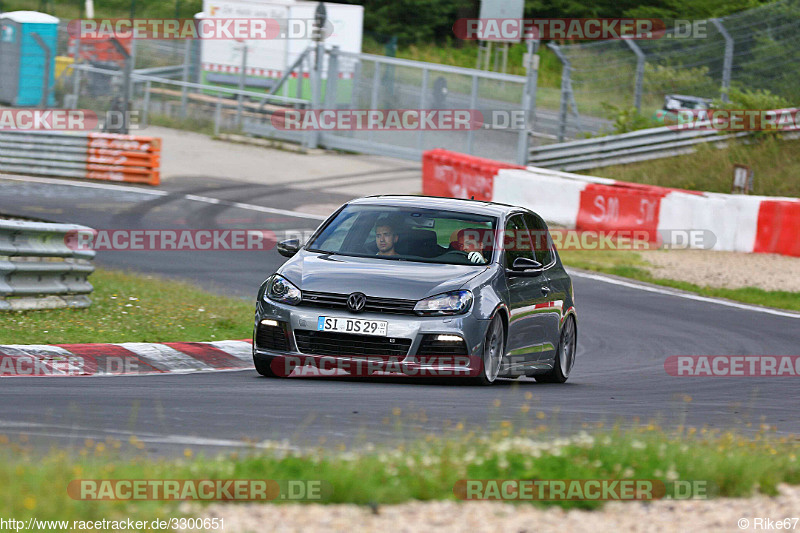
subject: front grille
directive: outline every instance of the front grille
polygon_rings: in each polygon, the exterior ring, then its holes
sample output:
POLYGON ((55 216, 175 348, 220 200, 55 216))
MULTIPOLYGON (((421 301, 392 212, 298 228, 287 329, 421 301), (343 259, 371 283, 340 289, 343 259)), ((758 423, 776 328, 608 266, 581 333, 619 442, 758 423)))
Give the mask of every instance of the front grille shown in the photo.
MULTIPOLYGON (((364 312, 392 313, 397 314, 414 314, 414 308, 417 302, 416 300, 411 300, 391 298, 383 298, 367 296, 364 312)), ((347 302, 348 294, 342 294, 307 291, 303 291, 301 305, 339 309, 347 309, 347 302)))
POLYGON ((323 332, 307 330, 294 330, 298 350, 302 353, 321 355, 344 356, 404 356, 408 353, 411 343, 411 339, 393 338, 361 335, 333 332, 323 332))
POLYGON ((256 333, 256 347, 262 349, 280 351, 289 351, 289 345, 287 336, 283 327, 283 323, 279 321, 278 326, 267 326, 259 323, 256 333))

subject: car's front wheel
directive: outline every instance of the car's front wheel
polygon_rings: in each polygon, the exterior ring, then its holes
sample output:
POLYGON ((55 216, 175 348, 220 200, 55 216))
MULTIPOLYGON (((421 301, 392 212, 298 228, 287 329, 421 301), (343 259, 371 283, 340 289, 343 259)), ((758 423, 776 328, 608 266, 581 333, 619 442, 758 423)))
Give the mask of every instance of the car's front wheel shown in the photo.
POLYGON ((537 382, 552 383, 562 383, 566 382, 574 365, 577 341, 576 331, 574 318, 569 316, 564 324, 562 328, 559 344, 557 348, 553 368, 546 373, 534 376, 537 382))
POLYGON ((497 378, 500 372, 505 348, 505 333, 501 317, 496 314, 488 326, 484 344, 482 362, 479 374, 475 380, 477 384, 484 385, 488 385, 494 382, 497 378))

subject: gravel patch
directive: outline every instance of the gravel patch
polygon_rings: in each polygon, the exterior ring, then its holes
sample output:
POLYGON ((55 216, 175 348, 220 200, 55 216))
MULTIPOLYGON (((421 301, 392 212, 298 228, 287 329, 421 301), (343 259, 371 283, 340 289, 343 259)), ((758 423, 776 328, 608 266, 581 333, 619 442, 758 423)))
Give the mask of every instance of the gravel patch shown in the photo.
POLYGON ((781 519, 798 516, 800 506, 800 487, 781 485, 778 497, 759 496, 751 498, 678 501, 663 500, 645 503, 611 503, 596 511, 565 511, 554 507, 542 509, 523 504, 518 505, 494 502, 460 502, 450 501, 416 502, 380 507, 374 511, 368 507, 349 505, 288 504, 284 505, 225 504, 214 505, 202 510, 202 517, 223 517, 225 533, 277 531, 286 532, 317 531, 355 533, 373 531, 388 531, 407 532, 430 531, 459 533, 463 531, 495 531, 551 533, 618 531, 650 533, 683 531, 724 532, 765 530, 756 526, 755 518, 781 519), (745 527, 740 527, 739 519, 749 520, 745 527))
POLYGON ((651 264, 650 273, 655 277, 688 282, 701 286, 728 288, 756 287, 766 290, 800 292, 800 258, 771 254, 709 251, 705 250, 670 250, 642 252, 642 257, 651 264))

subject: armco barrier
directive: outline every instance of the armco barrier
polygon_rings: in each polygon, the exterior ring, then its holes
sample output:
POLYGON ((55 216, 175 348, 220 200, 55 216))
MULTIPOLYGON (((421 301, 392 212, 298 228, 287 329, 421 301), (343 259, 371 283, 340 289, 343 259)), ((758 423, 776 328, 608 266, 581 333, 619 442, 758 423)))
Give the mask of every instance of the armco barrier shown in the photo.
POLYGON ((160 184, 160 160, 161 142, 160 138, 127 135, 81 132, 25 131, 0 130, 0 172, 105 180, 156 185, 160 184))
POLYGON ((551 223, 581 230, 608 231, 620 230, 646 232, 652 242, 693 247, 694 243, 687 240, 688 233, 703 230, 706 236, 701 246, 723 251, 758 252, 800 256, 800 200, 680 190, 625 182, 534 167, 521 168, 441 150, 425 153, 423 160, 423 192, 430 195, 468 198, 477 190, 484 192, 474 198, 530 207, 551 223))
POLYGON ((0 310, 50 309, 67 307, 78 308, 88 307, 91 303, 87 295, 94 289, 87 278, 95 270, 91 261, 96 253, 91 250, 73 250, 66 244, 66 234, 77 231, 92 231, 87 227, 68 224, 56 224, 9 220, 0 220, 0 310))
MULTIPOLYGON (((655 128, 634 131, 629 133, 592 138, 535 147, 530 150, 529 164, 543 167, 571 171, 582 170, 688 154, 695 152, 697 145, 705 143, 724 143, 730 139, 751 135, 753 132, 739 132, 729 133, 708 129, 685 129, 664 126, 655 128)), ((698 126, 708 125, 704 123, 698 126)))

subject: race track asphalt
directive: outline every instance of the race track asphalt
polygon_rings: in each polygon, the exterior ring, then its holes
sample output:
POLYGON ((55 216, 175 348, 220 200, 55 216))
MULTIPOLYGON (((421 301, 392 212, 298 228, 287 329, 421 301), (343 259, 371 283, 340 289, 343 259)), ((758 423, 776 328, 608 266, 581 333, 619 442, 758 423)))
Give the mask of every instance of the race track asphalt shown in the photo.
MULTIPOLYGON (((683 424, 752 432, 764 424, 775 425, 780 433, 800 433, 796 378, 692 378, 668 376, 663 364, 671 355, 800 355, 800 318, 689 298, 663 290, 647 290, 577 273, 574 278, 579 324, 579 345, 576 367, 567 385, 544 385, 528 379, 505 380, 488 389, 404 378, 391 379, 319 378, 272 380, 259 377, 254 371, 131 377, 64 378, 9 378, 0 381, 0 434, 23 435, 42 445, 80 443, 86 438, 138 436, 154 454, 172 454, 189 447, 217 450, 240 446, 242 441, 287 440, 293 445, 316 445, 323 437, 326 443, 394 442, 462 422, 468 427, 491 428, 508 419, 516 424, 547 425, 561 432, 574 432, 594 423, 636 425, 654 420, 668 427, 683 424), (531 406, 526 418, 519 413, 522 404, 531 406), (540 411, 546 414, 544 420, 532 416, 540 411)), ((127 187, 79 186, 74 182, 9 180, 0 177, 0 212, 107 229, 160 228, 310 230, 318 224, 318 216, 296 216, 288 212, 309 204, 336 204, 350 199, 346 195, 201 178, 169 180, 160 193, 143 193, 127 187)), ((106 267, 123 268, 191 280, 210 290, 252 299, 261 281, 284 260, 273 250, 265 252, 99 252, 95 263, 106 267)))

